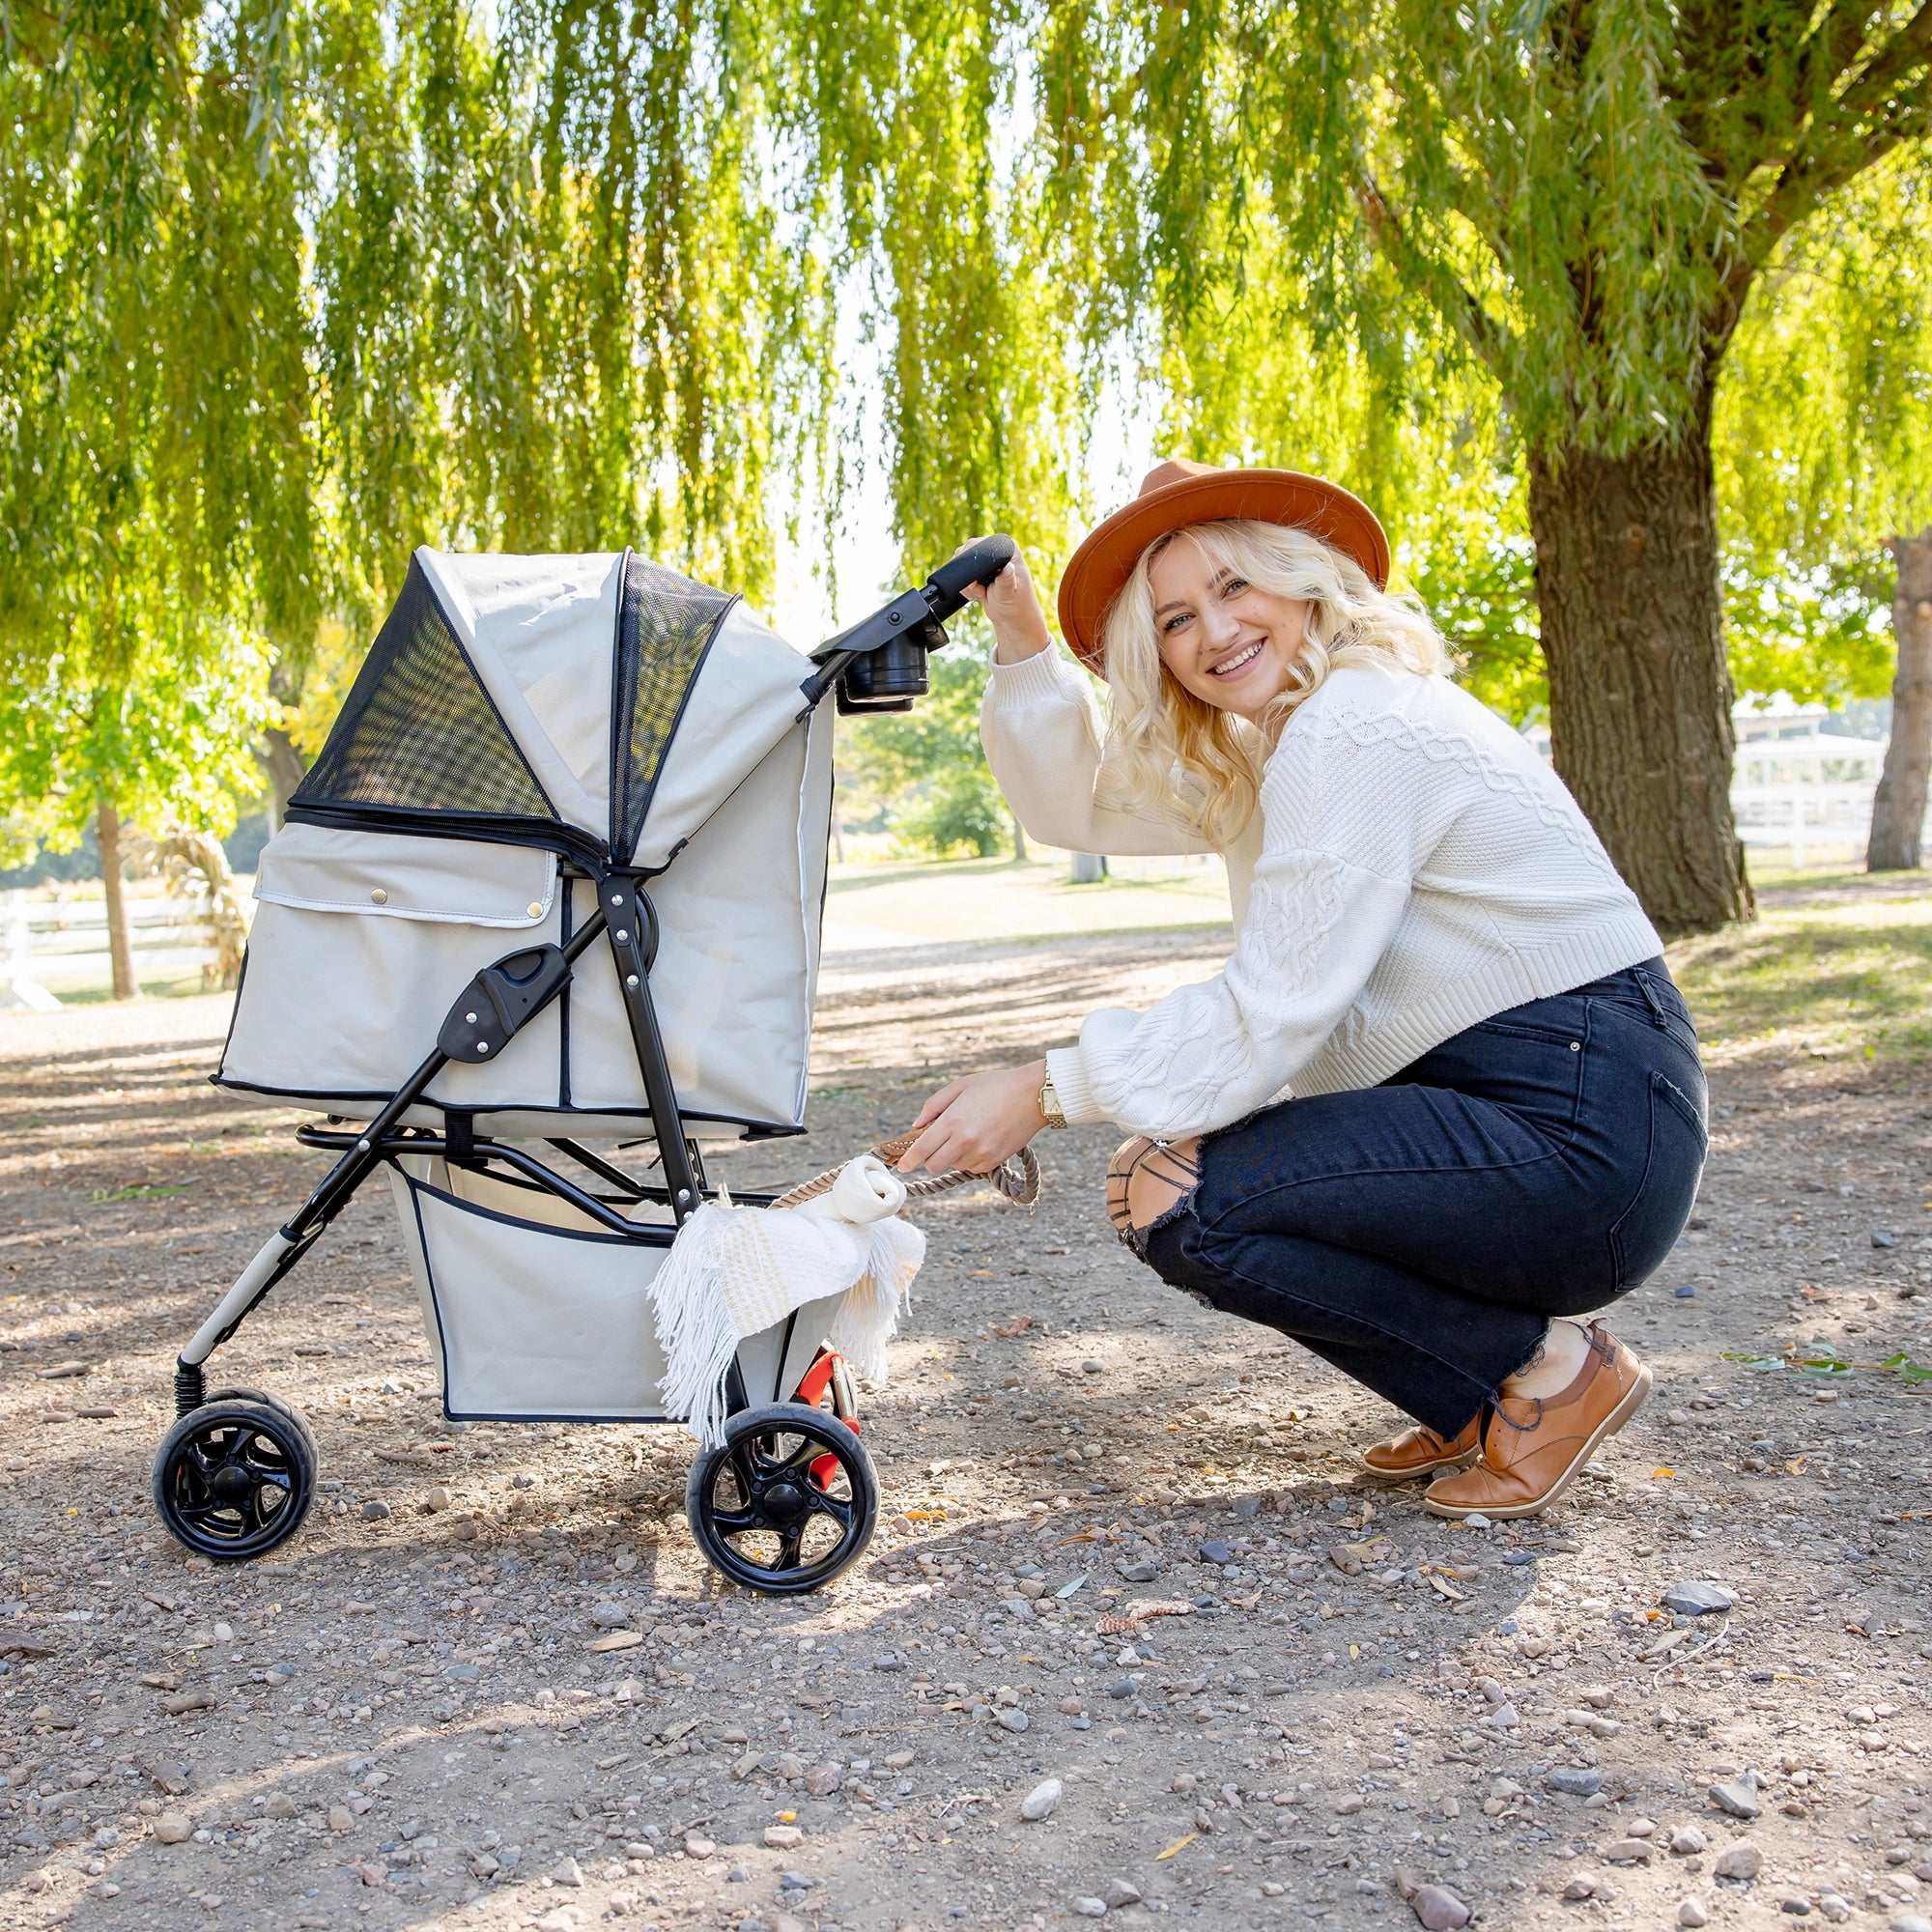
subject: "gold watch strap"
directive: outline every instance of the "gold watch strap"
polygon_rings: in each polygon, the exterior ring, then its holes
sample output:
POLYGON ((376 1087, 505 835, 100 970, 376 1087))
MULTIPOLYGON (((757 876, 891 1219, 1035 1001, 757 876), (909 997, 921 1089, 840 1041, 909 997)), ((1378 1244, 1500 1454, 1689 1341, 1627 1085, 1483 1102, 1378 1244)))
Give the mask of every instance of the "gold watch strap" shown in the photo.
POLYGON ((1066 1128, 1068 1124, 1054 1086, 1050 1069, 1044 1076, 1037 1096, 1037 1105, 1047 1126, 1053 1128, 1066 1128))

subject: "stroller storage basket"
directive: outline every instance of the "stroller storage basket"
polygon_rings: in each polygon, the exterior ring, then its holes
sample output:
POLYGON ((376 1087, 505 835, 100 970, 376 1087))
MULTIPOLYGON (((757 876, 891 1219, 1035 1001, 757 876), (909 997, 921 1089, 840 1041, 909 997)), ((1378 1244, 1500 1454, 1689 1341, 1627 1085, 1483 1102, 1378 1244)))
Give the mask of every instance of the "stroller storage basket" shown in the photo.
MULTIPOLYGON (((611 1231, 539 1187, 451 1165, 439 1157, 405 1155, 392 1168, 392 1181, 427 1331, 440 1363, 444 1409, 455 1420, 667 1421, 659 1392, 664 1364, 644 1290, 668 1254, 670 1228, 642 1226, 634 1239, 611 1231)), ((741 1344, 738 1370, 751 1403, 777 1403, 803 1380, 837 1313, 836 1297, 808 1304, 783 1324, 741 1344)))
MULTIPOLYGON (((832 794, 830 695, 902 701, 867 668, 874 652, 936 648, 969 583, 991 582, 1014 553, 1002 537, 968 551, 809 659, 732 598, 625 553, 556 556, 462 556, 420 551, 321 752, 259 863, 256 920, 216 1083, 305 1102, 330 1119, 297 1138, 339 1157, 305 1204, 257 1253, 179 1355, 176 1420, 155 1457, 153 1496, 171 1533, 199 1553, 230 1560, 261 1556, 295 1534, 316 1494, 316 1442, 297 1409, 254 1389, 208 1390, 206 1361, 319 1240, 364 1181, 387 1168, 448 1415, 455 1419, 664 1422, 661 1352, 649 1292, 679 1228, 709 1192, 693 1128, 783 1135, 802 1130, 832 794), (623 1144, 654 1144, 642 1175, 623 1144)), ((725 1437, 694 1463, 686 1510, 704 1557, 738 1583, 779 1595, 819 1587, 858 1559, 875 1525, 879 1496, 843 1364, 822 1345, 839 1311, 832 1296, 740 1343, 725 1377, 725 1437)))

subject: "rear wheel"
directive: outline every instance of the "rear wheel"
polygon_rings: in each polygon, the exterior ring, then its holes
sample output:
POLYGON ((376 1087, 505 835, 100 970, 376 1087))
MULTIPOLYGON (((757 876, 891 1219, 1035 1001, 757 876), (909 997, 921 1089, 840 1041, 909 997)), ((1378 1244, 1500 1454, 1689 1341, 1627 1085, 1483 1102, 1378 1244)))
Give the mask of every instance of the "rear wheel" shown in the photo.
POLYGON ((161 1441, 152 1469, 155 1506, 172 1534, 188 1548, 215 1559, 240 1560, 263 1555, 296 1533, 312 1503, 316 1490, 317 1451, 304 1420, 290 1406, 242 1390, 218 1396, 178 1419, 161 1441))
POLYGON ((782 1402, 730 1416, 721 1446, 701 1452, 689 1474, 687 1519, 705 1558, 731 1580, 769 1595, 798 1594, 820 1587, 849 1567, 866 1549, 877 1525, 878 1485, 868 1456, 852 1429, 825 1409, 782 1402))

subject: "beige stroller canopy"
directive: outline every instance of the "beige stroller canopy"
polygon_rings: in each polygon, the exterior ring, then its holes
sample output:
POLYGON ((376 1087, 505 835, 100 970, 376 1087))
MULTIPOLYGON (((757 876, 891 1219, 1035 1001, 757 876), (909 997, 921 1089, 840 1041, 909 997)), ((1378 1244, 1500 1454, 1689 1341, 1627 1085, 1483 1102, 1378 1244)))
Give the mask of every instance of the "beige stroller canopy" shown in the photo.
MULTIPOLYGON (((651 986, 683 1115, 753 1130, 790 1132, 802 1125, 832 786, 830 715, 801 694, 813 665, 736 599, 625 553, 538 556, 459 555, 420 550, 318 759, 261 858, 247 968, 216 1081, 232 1089, 279 1094, 347 1118, 370 1118, 400 1089, 442 1021, 452 991, 517 943, 565 945, 592 909, 590 875, 613 865, 648 878, 660 927, 651 986)), ((453 1112, 488 1134, 620 1138, 646 1131, 649 1112, 612 957, 601 947, 582 957, 568 989, 505 1045, 500 1062, 445 1066, 405 1124, 439 1125, 453 1112)))

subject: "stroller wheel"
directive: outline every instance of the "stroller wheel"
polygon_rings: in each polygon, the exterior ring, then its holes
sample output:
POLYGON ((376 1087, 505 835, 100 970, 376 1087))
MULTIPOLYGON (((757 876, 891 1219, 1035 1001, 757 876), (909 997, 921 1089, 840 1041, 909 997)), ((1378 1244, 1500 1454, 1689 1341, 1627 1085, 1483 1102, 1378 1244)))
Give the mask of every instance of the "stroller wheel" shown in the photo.
POLYGON ((319 1450, 305 1417, 295 1406, 280 1398, 265 1392, 245 1387, 223 1388, 207 1396, 202 1406, 238 1402, 257 1405, 268 1407, 283 1417, 299 1433, 306 1446, 311 1466, 319 1463, 319 1450))
POLYGON ((295 1534, 316 1494, 316 1449, 304 1420, 290 1406, 242 1391, 220 1395, 178 1419, 164 1437, 154 1460, 152 1483, 156 1508, 172 1534, 188 1548, 213 1558, 234 1560, 261 1556, 295 1534))
POLYGON ((739 1412, 727 1421, 724 1444, 700 1453, 691 1471, 687 1492, 687 1519, 705 1558, 731 1580, 766 1594, 786 1595, 813 1590, 844 1571, 865 1551, 876 1526, 879 1490, 868 1455, 852 1430, 830 1412, 793 1403, 781 1403, 739 1412))

